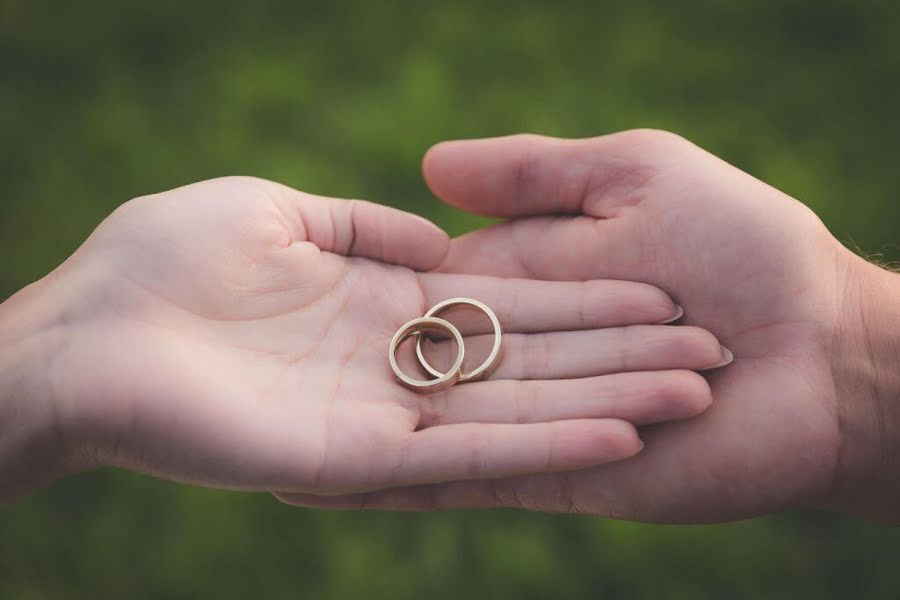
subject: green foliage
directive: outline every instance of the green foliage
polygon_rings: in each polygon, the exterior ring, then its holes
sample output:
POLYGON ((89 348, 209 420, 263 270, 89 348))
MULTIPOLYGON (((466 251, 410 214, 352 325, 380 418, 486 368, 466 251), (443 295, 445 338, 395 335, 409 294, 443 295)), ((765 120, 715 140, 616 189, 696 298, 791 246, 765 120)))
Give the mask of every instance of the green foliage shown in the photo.
MULTIPOLYGON (((419 160, 429 145, 442 139, 496 135, 525 131, 580 138, 632 127, 659 127, 674 130, 812 206, 841 240, 899 259, 900 180, 895 162, 900 154, 900 10, 891 2, 704 0, 692 3, 636 2, 297 2, 273 0, 239 3, 0 0, 0 299, 45 273, 66 257, 116 205, 132 197, 223 174, 252 174, 327 195, 368 198, 427 215, 456 235, 485 222, 445 207, 430 196, 419 175, 419 160)), ((346 514, 290 509, 265 496, 190 489, 124 473, 105 472, 69 479, 0 512, 0 598, 265 598, 654 597, 693 598, 897 597, 900 532, 855 519, 819 514, 793 514, 724 526, 664 527, 502 511, 422 515, 346 514)))

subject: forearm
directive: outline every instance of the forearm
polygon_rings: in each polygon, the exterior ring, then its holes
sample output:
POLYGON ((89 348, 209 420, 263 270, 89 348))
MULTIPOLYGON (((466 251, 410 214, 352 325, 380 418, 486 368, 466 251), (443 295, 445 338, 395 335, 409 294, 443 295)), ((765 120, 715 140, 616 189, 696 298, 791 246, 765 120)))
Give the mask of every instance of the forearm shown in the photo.
POLYGON ((900 275, 853 256, 845 320, 848 332, 843 336, 834 375, 837 393, 842 442, 836 486, 835 508, 900 522, 900 275))
POLYGON ((38 283, 23 290, 0 305, 0 506, 56 477, 63 469, 61 440, 57 430, 51 395, 52 383, 49 376, 55 348, 59 349, 59 327, 48 318, 50 313, 45 311, 47 299, 41 292, 42 284, 38 283))

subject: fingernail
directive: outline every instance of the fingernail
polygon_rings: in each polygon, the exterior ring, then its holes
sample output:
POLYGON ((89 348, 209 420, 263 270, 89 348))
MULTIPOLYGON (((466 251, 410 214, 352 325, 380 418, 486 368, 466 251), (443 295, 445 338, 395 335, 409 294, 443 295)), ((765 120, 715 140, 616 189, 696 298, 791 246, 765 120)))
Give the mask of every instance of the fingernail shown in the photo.
POLYGON ((661 324, 659 325, 668 324, 674 322, 680 319, 684 316, 684 310, 681 306, 676 304, 675 306, 676 310, 675 314, 670 318, 662 321, 657 324, 661 324))
POLYGON ((710 369, 721 368, 733 362, 734 358, 734 354, 730 350, 725 347, 720 345, 721 349, 722 359, 721 361, 707 368, 710 369))

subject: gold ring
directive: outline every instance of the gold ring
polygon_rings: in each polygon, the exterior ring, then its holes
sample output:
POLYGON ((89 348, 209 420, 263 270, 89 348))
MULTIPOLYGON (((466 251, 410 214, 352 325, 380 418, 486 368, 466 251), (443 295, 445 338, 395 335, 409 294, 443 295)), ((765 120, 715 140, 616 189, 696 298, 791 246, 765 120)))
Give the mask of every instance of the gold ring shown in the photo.
POLYGON ((416 392, 426 394, 436 393, 448 389, 457 383, 460 379, 465 350, 462 336, 457 328, 445 320, 428 315, 409 321, 397 331, 391 341, 389 353, 389 361, 394 374, 401 385, 416 392), (437 378, 430 380, 422 380, 411 378, 402 371, 397 363, 396 354, 401 343, 413 335, 417 335, 423 332, 430 332, 450 334, 453 338, 457 346, 457 356, 451 368, 445 373, 436 373, 437 378))
MULTIPOLYGON (((474 307, 484 312, 490 320, 494 331, 494 342, 491 350, 484 362, 476 368, 468 373, 461 373, 458 382, 479 381, 489 376, 499 363, 502 335, 502 331, 500 323, 494 312, 482 302, 468 298, 451 298, 434 305, 425 315, 425 317, 432 317, 445 310, 454 306, 465 305, 474 307)), ((423 336, 418 334, 416 344, 416 353, 421 366, 430 374, 437 377, 445 375, 434 368, 426 359, 422 347, 423 336)))

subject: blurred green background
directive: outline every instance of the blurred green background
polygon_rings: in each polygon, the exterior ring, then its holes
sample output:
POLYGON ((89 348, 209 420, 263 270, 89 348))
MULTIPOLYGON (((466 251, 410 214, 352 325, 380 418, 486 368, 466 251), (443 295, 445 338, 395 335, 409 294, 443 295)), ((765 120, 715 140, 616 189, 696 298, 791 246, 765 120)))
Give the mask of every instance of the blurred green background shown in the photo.
MULTIPOLYGON (((418 175, 421 155, 435 141, 527 131, 581 138, 639 126, 674 130, 812 206, 839 238, 868 252, 900 259, 900 9, 895 2, 784 1, 614 2, 309 2, 268 0, 242 3, 0 0, 0 300, 51 269, 67 256, 116 205, 132 197, 223 174, 253 174, 321 194, 368 198, 425 214, 456 235, 482 223, 443 206, 431 197, 418 175)), ((802 512, 722 526, 666 527, 503 511, 411 515, 328 513, 287 508, 268 497, 187 488, 125 473, 101 472, 67 480, 0 511, 0 598, 446 598, 709 597, 722 598, 897 598, 900 594, 900 530, 842 516, 802 512)))

